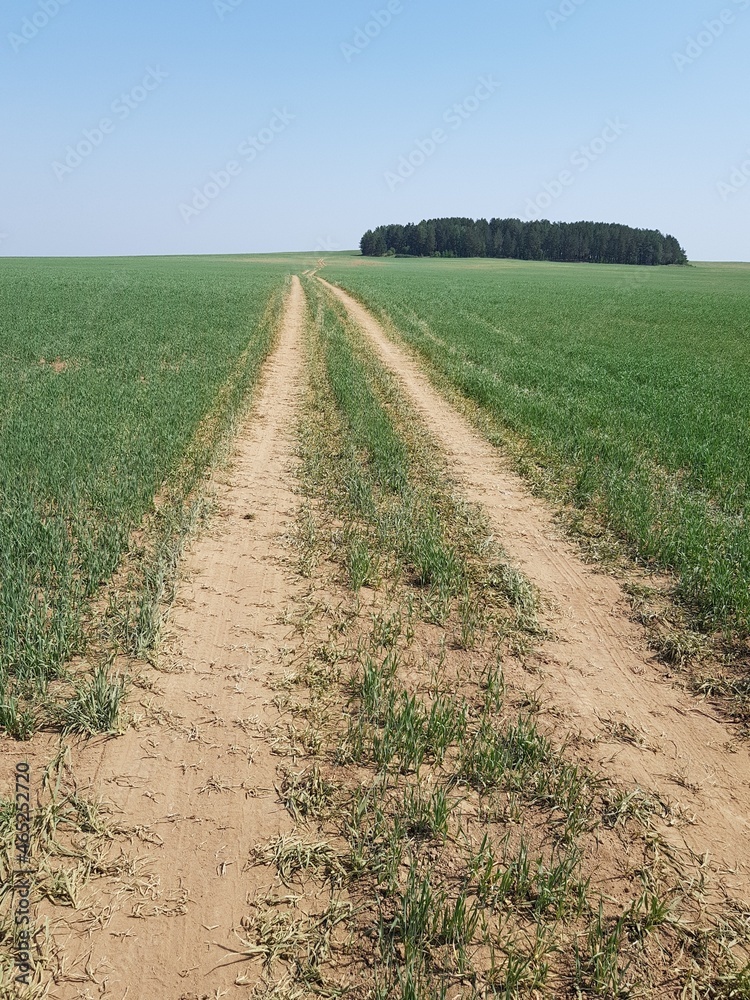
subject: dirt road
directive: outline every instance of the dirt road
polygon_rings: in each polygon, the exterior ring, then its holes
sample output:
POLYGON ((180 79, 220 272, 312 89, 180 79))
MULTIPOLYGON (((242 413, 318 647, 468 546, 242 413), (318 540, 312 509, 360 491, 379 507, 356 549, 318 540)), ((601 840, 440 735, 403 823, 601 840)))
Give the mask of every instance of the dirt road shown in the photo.
MULTIPOLYGON (((194 541, 185 559, 167 636, 156 667, 144 669, 143 688, 130 705, 138 720, 120 738, 77 743, 70 759, 83 795, 108 802, 129 861, 117 877, 95 879, 82 888, 76 910, 40 903, 39 917, 49 916, 58 967, 49 995, 59 1000, 154 1000, 211 1000, 256 982, 262 969, 235 953, 253 900, 262 897, 275 878, 268 869, 248 866, 253 848, 294 826, 273 789, 278 780, 274 741, 283 737, 288 719, 273 683, 293 661, 301 640, 283 614, 307 594, 290 542, 299 507, 295 486, 295 433, 303 391, 305 299, 300 280, 294 276, 277 345, 266 364, 253 407, 236 440, 230 464, 213 482, 217 511, 210 530, 194 541)), ((349 295, 325 282, 373 343, 386 367, 397 375, 425 425, 445 453, 461 493, 485 509, 495 534, 512 560, 544 595, 545 622, 553 637, 540 643, 526 668, 507 664, 517 686, 538 690, 543 715, 561 743, 569 735, 585 737, 575 745, 587 762, 630 789, 636 784, 668 805, 668 820, 659 829, 668 840, 708 859, 733 895, 749 897, 750 770, 746 748, 708 706, 673 686, 648 650, 643 631, 629 620, 626 601, 617 581, 586 565, 559 529, 550 510, 533 496, 502 458, 432 386, 421 366, 349 295)))
POLYGON ((528 687, 536 688, 540 680, 543 709, 552 715, 560 739, 579 732, 589 741, 591 762, 607 775, 655 794, 671 808, 670 828, 663 831, 668 838, 709 859, 733 891, 750 897, 750 866, 747 848, 750 831, 750 762, 745 744, 735 743, 731 727, 714 715, 709 706, 671 685, 647 647, 643 631, 629 619, 624 595, 617 581, 585 564, 557 527, 550 509, 534 497, 498 454, 433 387, 422 368, 407 351, 393 342, 372 315, 349 294, 319 278, 368 336, 386 367, 397 375, 430 432, 446 454, 460 488, 469 500, 484 506, 497 537, 513 561, 543 594, 550 609, 546 623, 555 637, 539 646, 535 660, 540 676, 528 678, 528 687))
POLYGON ((294 431, 302 368, 301 332, 304 319, 304 297, 298 278, 294 278, 278 345, 267 364, 256 403, 235 444, 230 469, 216 486, 218 513, 212 530, 197 541, 187 556, 169 628, 171 635, 160 658, 161 671, 150 672, 154 692, 142 700, 145 718, 118 740, 107 742, 93 767, 90 747, 73 756, 78 778, 89 776, 92 793, 112 802, 118 822, 132 833, 132 856, 139 858, 132 878, 116 880, 102 893, 100 881, 92 884, 93 897, 73 920, 55 924, 55 935, 65 967, 63 980, 52 992, 63 1000, 101 995, 119 1000, 192 1000, 223 995, 241 974, 258 975, 248 961, 217 970, 215 966, 234 957, 218 947, 239 948, 236 932, 248 910, 247 902, 270 878, 258 868, 244 870, 252 846, 288 828, 291 822, 273 790, 278 760, 271 753, 267 730, 283 731, 283 720, 266 680, 293 655, 294 638, 279 618, 301 586, 290 565, 292 558, 284 538, 294 524, 298 497, 293 493, 294 431))

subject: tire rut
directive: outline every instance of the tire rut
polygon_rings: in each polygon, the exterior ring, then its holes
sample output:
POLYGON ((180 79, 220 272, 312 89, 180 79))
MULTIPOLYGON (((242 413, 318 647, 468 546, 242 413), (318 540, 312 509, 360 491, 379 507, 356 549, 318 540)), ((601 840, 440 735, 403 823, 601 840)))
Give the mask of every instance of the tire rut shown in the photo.
POLYGON ((630 786, 637 785, 669 805, 672 821, 661 830, 666 840, 709 860, 732 893, 750 894, 750 871, 746 847, 750 830, 750 763, 745 745, 735 741, 732 728, 708 706, 670 684, 647 644, 645 632, 628 617, 626 598, 618 582, 586 564, 559 529, 550 510, 534 496, 498 453, 435 389, 417 360, 388 336, 379 322, 352 296, 321 278, 317 278, 343 305, 374 346, 384 365, 398 377, 412 403, 447 458, 448 464, 467 499, 482 506, 510 558, 545 597, 547 626, 555 637, 536 646, 535 663, 541 676, 544 709, 552 716, 560 739, 581 733, 591 748, 591 763, 609 777, 630 786), (641 743, 618 740, 612 730, 619 724, 640 737, 641 743))
POLYGON ((104 742, 94 760, 91 745, 74 750, 73 764, 82 784, 88 779, 91 794, 109 800, 121 826, 129 831, 137 863, 130 877, 92 886, 96 896, 70 920, 60 920, 60 909, 47 911, 66 967, 54 988, 54 996, 66 1000, 88 996, 95 982, 102 996, 119 1000, 183 1000, 226 995, 239 975, 256 976, 258 963, 225 964, 238 957, 223 949, 237 948, 249 898, 265 888, 270 876, 257 868, 245 869, 253 846, 293 827, 274 791, 278 758, 272 755, 271 737, 284 731, 283 714, 273 706, 267 675, 279 671, 293 655, 297 637, 280 620, 282 610, 304 591, 284 538, 292 529, 299 501, 294 491, 294 430, 301 395, 304 292, 294 277, 279 340, 265 366, 252 411, 235 441, 229 471, 215 484, 218 509, 210 530, 195 541, 186 555, 158 671, 147 671, 157 693, 144 702, 144 719, 118 739, 104 742))

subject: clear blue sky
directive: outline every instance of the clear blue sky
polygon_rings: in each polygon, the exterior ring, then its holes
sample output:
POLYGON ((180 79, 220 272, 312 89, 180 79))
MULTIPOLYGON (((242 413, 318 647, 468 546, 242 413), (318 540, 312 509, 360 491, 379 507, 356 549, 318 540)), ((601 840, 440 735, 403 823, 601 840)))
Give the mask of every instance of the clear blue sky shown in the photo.
POLYGON ((326 3, 242 0, 10 0, 0 11, 0 255, 58 255, 220 253, 352 248, 370 226, 447 215, 613 221, 672 232, 694 260, 750 260, 750 0, 415 0, 373 0, 330 0, 326 3))

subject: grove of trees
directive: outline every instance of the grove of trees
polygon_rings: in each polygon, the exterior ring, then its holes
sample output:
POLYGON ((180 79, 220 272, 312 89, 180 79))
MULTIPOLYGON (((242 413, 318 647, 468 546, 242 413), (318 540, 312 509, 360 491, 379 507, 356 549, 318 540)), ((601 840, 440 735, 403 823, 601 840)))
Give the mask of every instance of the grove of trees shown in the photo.
POLYGON ((657 230, 638 229, 618 224, 586 222, 556 223, 544 220, 525 222, 519 219, 492 219, 446 218, 421 221, 417 224, 381 226, 364 234, 360 244, 362 255, 379 257, 390 255, 422 257, 487 257, 553 261, 644 265, 683 265, 689 262, 684 250, 676 239, 657 230))

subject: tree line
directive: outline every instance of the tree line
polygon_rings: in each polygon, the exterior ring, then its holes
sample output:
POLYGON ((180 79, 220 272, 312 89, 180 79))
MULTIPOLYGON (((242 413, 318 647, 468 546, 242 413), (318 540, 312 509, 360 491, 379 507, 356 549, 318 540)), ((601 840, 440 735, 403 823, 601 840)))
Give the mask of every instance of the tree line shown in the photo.
POLYGON ((362 255, 378 257, 392 255, 422 257, 484 257, 573 262, 645 265, 683 265, 689 262, 684 250, 676 239, 657 230, 639 229, 617 224, 587 222, 565 223, 540 220, 525 222, 519 219, 495 219, 443 218, 423 221, 417 224, 381 226, 364 234, 360 244, 362 255))

